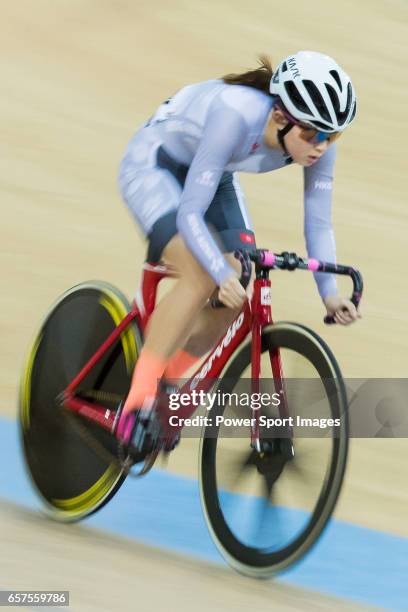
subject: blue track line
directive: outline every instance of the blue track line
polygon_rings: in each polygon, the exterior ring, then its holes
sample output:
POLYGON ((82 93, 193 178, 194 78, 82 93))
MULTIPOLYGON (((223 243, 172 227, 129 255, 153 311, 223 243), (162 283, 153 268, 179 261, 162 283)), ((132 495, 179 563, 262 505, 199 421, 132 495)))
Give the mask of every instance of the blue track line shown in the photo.
MULTIPOLYGON (((408 610, 408 539, 361 527, 341 521, 333 520, 317 544, 304 560, 285 572, 279 580, 286 583, 353 600, 394 610, 408 610)), ((84 523, 152 545, 173 550, 216 563, 223 562, 208 533, 201 511, 197 482, 193 479, 173 475, 156 468, 146 477, 139 480, 128 479, 110 503, 98 513, 84 521, 84 523)), ((0 418, 0 497, 31 508, 41 509, 41 505, 27 477, 18 440, 17 424, 13 420, 0 418)))

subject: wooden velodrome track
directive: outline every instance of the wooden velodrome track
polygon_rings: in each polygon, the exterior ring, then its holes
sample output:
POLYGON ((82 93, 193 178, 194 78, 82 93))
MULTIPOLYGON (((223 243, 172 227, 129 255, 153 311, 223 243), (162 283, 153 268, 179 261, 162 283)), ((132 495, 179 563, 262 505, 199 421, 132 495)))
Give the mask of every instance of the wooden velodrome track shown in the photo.
MULTIPOLYGON (((1 132, 0 145, 1 240, 0 245, 2 277, 1 309, 0 414, 14 418, 20 369, 27 346, 46 309, 63 290, 81 281, 100 277, 117 285, 130 297, 135 291, 145 246, 119 197, 116 185, 117 166, 129 137, 163 99, 183 85, 254 66, 257 52, 269 52, 274 62, 292 51, 309 48, 333 55, 353 77, 359 100, 357 121, 340 142, 334 193, 334 217, 339 261, 356 265, 363 271, 366 285, 362 322, 348 329, 325 328, 322 323, 323 312, 310 275, 277 275, 274 284, 275 317, 301 321, 321 334, 333 349, 346 377, 403 377, 407 375, 406 190, 403 169, 406 165, 405 93, 407 8, 405 0, 276 3, 266 0, 256 2, 217 0, 133 2, 129 0, 1 0, 0 53, 2 92, 0 99, 1 132)), ((363 609, 354 605, 271 582, 255 585, 227 571, 111 538, 103 540, 85 530, 70 531, 5 503, 0 506, 1 534, 0 588, 49 588, 59 572, 75 597, 77 610, 152 609, 149 599, 153 590, 155 607, 177 593, 178 608, 233 610, 247 608, 270 609, 271 601, 281 610, 363 609), (90 585, 97 574, 99 588, 90 596, 90 585), (109 546, 109 566, 102 561, 109 546)), ((406 513, 408 475, 405 440, 357 441, 352 442, 350 467, 336 517, 407 537, 406 513)), ((299 166, 267 175, 241 175, 260 246, 305 253, 302 232, 302 180, 299 166)), ((190 474, 194 444, 186 444, 170 463, 170 470, 190 474)))

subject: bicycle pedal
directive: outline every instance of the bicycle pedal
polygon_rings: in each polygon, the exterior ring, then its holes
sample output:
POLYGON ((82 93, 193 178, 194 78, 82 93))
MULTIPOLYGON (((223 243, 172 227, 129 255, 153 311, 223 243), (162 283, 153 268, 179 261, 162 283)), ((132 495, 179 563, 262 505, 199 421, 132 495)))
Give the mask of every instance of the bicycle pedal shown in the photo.
POLYGON ((132 432, 130 443, 138 452, 144 455, 148 454, 161 447, 161 441, 163 437, 162 426, 157 412, 154 407, 153 409, 147 410, 141 409, 136 412, 136 420, 132 432))

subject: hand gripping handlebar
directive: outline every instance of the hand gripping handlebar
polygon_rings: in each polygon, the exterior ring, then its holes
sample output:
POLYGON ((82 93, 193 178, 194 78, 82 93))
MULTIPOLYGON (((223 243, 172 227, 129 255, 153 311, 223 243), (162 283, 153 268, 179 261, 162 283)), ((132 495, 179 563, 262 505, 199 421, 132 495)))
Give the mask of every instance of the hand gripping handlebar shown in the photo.
MULTIPOLYGON (((328 273, 349 276, 353 284, 353 291, 350 299, 357 309, 363 293, 363 281, 361 273, 353 267, 343 265, 324 262, 311 258, 303 258, 299 257, 294 253, 284 252, 277 254, 267 250, 256 250, 251 252, 243 251, 235 251, 234 255, 241 262, 241 275, 239 279, 245 290, 249 282, 251 274, 251 260, 255 262, 257 275, 262 270, 269 271, 267 270, 278 269, 292 271, 299 269, 308 270, 314 272, 328 273)), ((224 307, 224 304, 217 298, 212 298, 211 305, 215 308, 224 307)), ((331 315, 326 315, 323 321, 327 324, 334 324, 336 319, 331 315)))
MULTIPOLYGON (((250 254, 251 259, 260 267, 264 269, 272 269, 277 268, 292 271, 296 269, 308 270, 314 272, 328 273, 349 276, 353 284, 353 290, 350 299, 357 309, 363 293, 363 281, 361 273, 353 267, 349 266, 324 262, 311 258, 302 258, 293 253, 284 252, 280 254, 275 254, 270 251, 259 250, 250 254)), ((336 319, 331 315, 326 315, 323 321, 327 324, 334 324, 336 319)))

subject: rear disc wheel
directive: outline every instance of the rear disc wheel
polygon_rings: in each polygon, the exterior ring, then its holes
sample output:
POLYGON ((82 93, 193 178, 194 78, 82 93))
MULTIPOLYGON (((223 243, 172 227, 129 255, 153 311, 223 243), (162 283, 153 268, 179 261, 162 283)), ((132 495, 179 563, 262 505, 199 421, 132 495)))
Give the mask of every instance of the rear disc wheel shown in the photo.
MULTIPOLYGON (((75 286, 60 297, 47 315, 29 352, 21 382, 19 420, 25 461, 34 486, 45 505, 46 512, 59 521, 75 521, 86 517, 102 507, 116 492, 127 477, 117 456, 117 440, 108 432, 61 407, 57 398, 131 309, 123 293, 107 283, 95 281, 75 286)), ((81 384, 77 394, 87 400, 105 406, 107 410, 115 410, 128 393, 132 373, 141 347, 141 337, 137 326, 133 321, 121 335, 118 340, 95 366, 81 384)))

